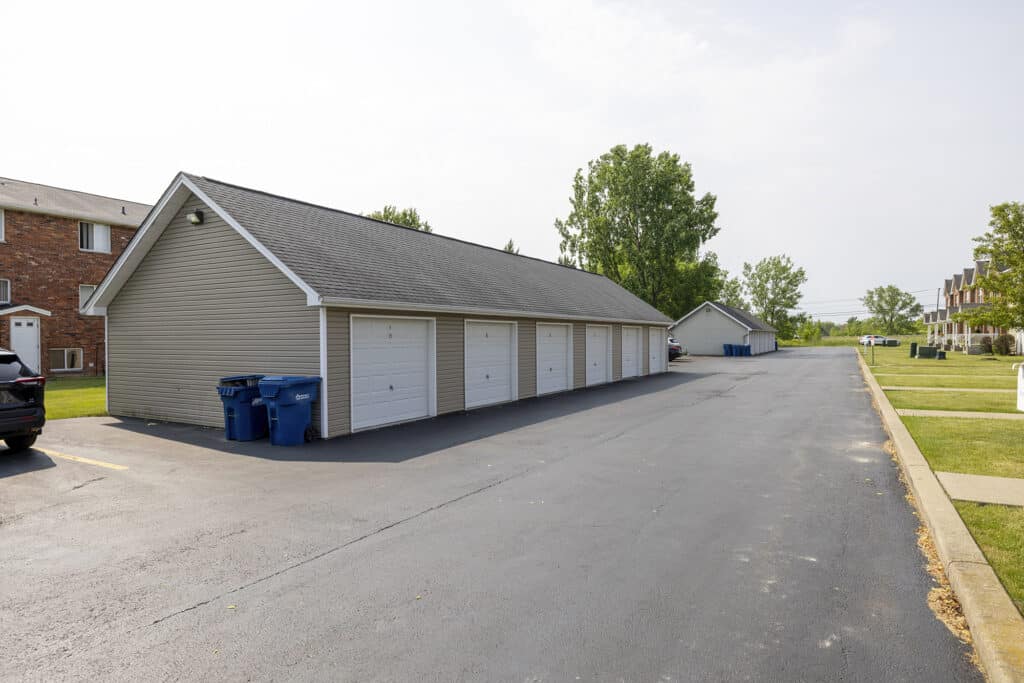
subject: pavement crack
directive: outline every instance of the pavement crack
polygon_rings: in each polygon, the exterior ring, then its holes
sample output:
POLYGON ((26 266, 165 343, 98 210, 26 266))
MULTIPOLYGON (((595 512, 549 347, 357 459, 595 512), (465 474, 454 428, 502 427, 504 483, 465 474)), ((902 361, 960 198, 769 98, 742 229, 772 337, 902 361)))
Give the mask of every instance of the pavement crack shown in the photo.
POLYGON ((536 469, 532 467, 496 480, 472 490, 375 529, 362 535, 299 561, 266 575, 154 620, 148 625, 151 627, 173 618, 197 609, 225 597, 247 589, 345 549, 418 518, 449 506, 523 476, 536 469))
POLYGON ((70 490, 76 490, 81 488, 91 483, 92 483, 104 480, 106 477, 101 476, 91 479, 87 480, 83 482, 72 487, 70 490))

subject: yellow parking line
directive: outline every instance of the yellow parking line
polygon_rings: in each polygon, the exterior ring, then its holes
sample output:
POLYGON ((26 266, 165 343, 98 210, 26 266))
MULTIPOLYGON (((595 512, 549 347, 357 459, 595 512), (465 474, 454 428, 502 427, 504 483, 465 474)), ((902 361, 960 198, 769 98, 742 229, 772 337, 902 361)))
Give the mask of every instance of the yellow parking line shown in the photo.
POLYGON ((101 467, 116 470, 128 470, 127 466, 102 461, 63 453, 43 448, 35 447, 34 449, 49 456, 101 467))

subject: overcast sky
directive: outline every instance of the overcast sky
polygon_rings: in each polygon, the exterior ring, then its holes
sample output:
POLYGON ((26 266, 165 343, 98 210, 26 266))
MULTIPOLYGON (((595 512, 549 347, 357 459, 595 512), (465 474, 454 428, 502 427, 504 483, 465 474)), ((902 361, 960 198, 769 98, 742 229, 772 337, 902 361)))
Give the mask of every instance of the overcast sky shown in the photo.
POLYGON ((566 214, 574 171, 616 144, 650 143, 691 162, 699 191, 718 195, 720 234, 707 245, 730 271, 770 254, 786 253, 807 270, 806 311, 844 318, 863 307, 855 300, 873 285, 895 283, 934 307, 935 289, 950 272, 970 264, 972 237, 986 229, 989 204, 1024 199, 1024 50, 1020 37, 1022 3, 913 3, 737 2, 729 3, 548 1, 363 3, 243 2, 91 3, 8 2, 3 7, 0 175, 153 203, 179 169, 360 213, 389 203, 415 207, 442 233, 497 247, 513 238, 525 254, 555 260, 559 242, 552 220, 566 214))

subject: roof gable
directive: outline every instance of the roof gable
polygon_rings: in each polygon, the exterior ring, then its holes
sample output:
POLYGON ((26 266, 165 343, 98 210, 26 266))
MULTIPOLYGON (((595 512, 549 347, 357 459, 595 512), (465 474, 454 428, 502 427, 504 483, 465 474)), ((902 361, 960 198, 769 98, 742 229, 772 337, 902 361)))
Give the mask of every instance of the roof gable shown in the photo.
POLYGON ((101 313, 166 225, 166 216, 191 192, 217 213, 305 291, 310 305, 450 311, 631 322, 668 323, 667 317, 611 280, 596 274, 447 237, 422 232, 352 214, 188 174, 180 174, 87 305, 90 312, 101 313))
POLYGON ((748 331, 764 331, 777 332, 774 328, 748 312, 716 302, 707 301, 699 305, 687 314, 672 324, 672 328, 683 322, 700 310, 706 308, 710 308, 729 318, 748 331))

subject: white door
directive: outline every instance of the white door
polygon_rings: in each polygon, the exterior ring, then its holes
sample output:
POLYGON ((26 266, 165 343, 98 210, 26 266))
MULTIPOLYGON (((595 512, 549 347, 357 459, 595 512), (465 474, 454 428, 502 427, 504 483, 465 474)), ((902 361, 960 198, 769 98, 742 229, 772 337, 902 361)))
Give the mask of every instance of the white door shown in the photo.
POLYGON ((426 417, 434 413, 433 350, 433 322, 425 319, 381 318, 353 316, 351 326, 351 413, 353 430, 426 417))
POLYGON ((572 359, 572 325, 537 323, 537 395, 556 392, 567 391, 572 387, 573 364, 572 359))
POLYGON ((466 409, 516 400, 516 374, 517 368, 515 323, 467 321, 465 325, 465 405, 466 409))
POLYGON ((665 335, 665 331, 659 328, 649 328, 649 370, 650 374, 660 373, 666 370, 665 362, 667 351, 667 341, 665 335))
POLYGON ((27 366, 37 373, 41 372, 40 353, 40 323, 38 318, 31 318, 13 317, 11 321, 11 333, 10 337, 12 349, 19 357, 23 364, 27 366))
POLYGON ((640 329, 635 327, 622 327, 622 378, 632 377, 640 375, 641 364, 642 360, 642 349, 640 343, 640 329))
POLYGON ((611 349, 610 328, 606 326, 587 326, 586 333, 586 362, 587 366, 586 379, 587 386, 605 383, 611 381, 611 349))

